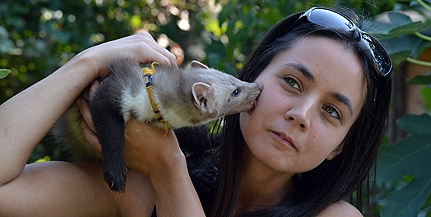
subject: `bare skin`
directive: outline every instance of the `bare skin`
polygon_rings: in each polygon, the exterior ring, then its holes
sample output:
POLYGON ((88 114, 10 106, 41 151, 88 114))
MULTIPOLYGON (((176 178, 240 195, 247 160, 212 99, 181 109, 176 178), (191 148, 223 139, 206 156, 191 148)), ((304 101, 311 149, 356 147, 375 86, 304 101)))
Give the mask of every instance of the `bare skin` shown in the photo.
MULTIPOLYGON (((76 99, 83 89, 97 78, 105 76, 107 62, 116 55, 125 55, 136 57, 136 61, 142 63, 157 61, 162 64, 175 64, 175 57, 167 51, 157 45, 148 33, 141 33, 86 50, 51 75, 11 99, 0 106, 0 165, 0 216, 150 216, 156 203, 159 216, 205 216, 201 205, 188 174, 185 158, 172 131, 165 135, 164 131, 149 125, 133 121, 127 122, 125 133, 126 142, 125 159, 129 168, 127 185, 125 194, 114 194, 106 185, 103 179, 101 166, 88 164, 72 164, 64 162, 50 162, 26 165, 27 160, 39 140, 47 133, 57 120, 76 99)), ((271 205, 281 201, 280 192, 289 192, 294 186, 286 185, 295 171, 281 165, 282 159, 274 161, 268 156, 254 154, 253 149, 258 148, 258 144, 249 142, 245 164, 251 170, 246 170, 241 188, 242 194, 242 201, 237 210, 247 210, 257 206, 271 205), (270 184, 264 181, 276 177, 270 184), (261 198, 266 201, 253 200, 261 198)), ((340 201, 328 207, 318 216, 362 216, 351 204, 340 201)), ((86 136, 96 149, 101 149, 96 136, 93 132, 87 104, 82 100, 78 100, 80 109, 87 121, 82 125, 86 131, 86 136)), ((320 161, 334 157, 342 148, 341 143, 335 143, 325 148, 325 154, 317 158, 314 164, 302 169, 309 169, 320 161)), ((252 116, 263 112, 264 99, 262 96, 252 116)), ((276 113, 275 122, 289 120, 285 113, 276 113)), ((361 103, 360 97, 352 100, 354 109, 361 103)), ((334 46, 335 51, 347 55, 339 46, 334 46)), ((284 104, 276 104, 271 109, 283 108, 284 104)), ((261 76, 272 74, 271 68, 261 76)), ((348 121, 339 128, 348 128, 348 121)), ((241 121, 247 121, 244 116, 249 114, 243 113, 241 121)), ((264 88, 270 93, 270 88, 264 84, 264 88)))

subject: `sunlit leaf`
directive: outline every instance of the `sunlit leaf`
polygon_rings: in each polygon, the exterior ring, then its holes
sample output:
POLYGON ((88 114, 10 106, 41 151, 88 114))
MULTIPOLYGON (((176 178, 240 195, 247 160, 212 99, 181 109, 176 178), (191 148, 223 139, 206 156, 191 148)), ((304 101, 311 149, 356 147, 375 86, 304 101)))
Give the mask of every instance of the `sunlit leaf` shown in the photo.
POLYGON ((35 163, 44 162, 50 161, 51 159, 51 157, 49 156, 44 156, 44 157, 39 159, 35 161, 35 163))
POLYGON ((11 71, 12 70, 6 69, 0 69, 0 79, 2 79, 9 75, 11 71))
POLYGON ((426 110, 428 111, 431 110, 431 88, 428 86, 424 86, 422 89, 421 93, 422 93, 423 98, 426 110))
POLYGON ((130 20, 130 24, 132 28, 137 29, 141 28, 142 26, 142 22, 141 17, 137 15, 133 15, 130 20))

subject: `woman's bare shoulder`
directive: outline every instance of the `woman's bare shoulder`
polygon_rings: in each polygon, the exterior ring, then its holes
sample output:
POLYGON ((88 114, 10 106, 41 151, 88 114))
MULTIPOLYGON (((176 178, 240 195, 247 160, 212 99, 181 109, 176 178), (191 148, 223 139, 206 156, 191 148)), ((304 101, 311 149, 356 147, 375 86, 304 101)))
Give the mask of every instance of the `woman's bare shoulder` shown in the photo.
MULTIPOLYGON (((59 216, 68 213, 78 215, 79 212, 84 213, 93 213, 96 211, 104 211, 100 208, 104 205, 107 207, 114 207, 112 197, 107 196, 107 191, 100 190, 98 182, 90 172, 98 173, 102 174, 95 169, 86 168, 81 165, 63 162, 53 161, 47 162, 30 164, 26 165, 21 174, 17 177, 4 185, 0 189, 0 216, 59 216), (40 215, 32 215, 37 212, 40 215), (8 209, 3 208, 8 206, 8 209)), ((105 214, 112 213, 117 210, 108 208, 105 214)))
POLYGON ((319 214, 318 213, 317 217, 363 217, 363 216, 358 209, 349 203, 341 200, 337 202, 332 204, 319 214))
POLYGON ((144 176, 131 170, 128 174, 128 191, 124 193, 115 193, 111 191, 103 179, 103 167, 90 164, 74 164, 65 162, 53 161, 49 162, 30 164, 26 165, 22 173, 16 178, 0 188, 0 216, 28 216, 38 212, 42 216, 60 216, 67 213, 71 216, 114 216, 136 216, 151 213, 154 206, 152 191, 151 186, 144 176), (140 202, 141 206, 136 205, 140 202))

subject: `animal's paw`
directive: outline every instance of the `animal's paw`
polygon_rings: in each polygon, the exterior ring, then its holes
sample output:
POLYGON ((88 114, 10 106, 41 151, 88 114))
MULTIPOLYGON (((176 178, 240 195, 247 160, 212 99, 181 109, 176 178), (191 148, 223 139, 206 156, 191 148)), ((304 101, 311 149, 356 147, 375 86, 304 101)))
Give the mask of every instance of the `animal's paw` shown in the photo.
POLYGON ((106 182, 112 191, 119 192, 123 192, 125 191, 126 177, 127 168, 125 167, 126 168, 122 171, 112 171, 114 170, 109 171, 105 170, 104 174, 104 178, 106 182))

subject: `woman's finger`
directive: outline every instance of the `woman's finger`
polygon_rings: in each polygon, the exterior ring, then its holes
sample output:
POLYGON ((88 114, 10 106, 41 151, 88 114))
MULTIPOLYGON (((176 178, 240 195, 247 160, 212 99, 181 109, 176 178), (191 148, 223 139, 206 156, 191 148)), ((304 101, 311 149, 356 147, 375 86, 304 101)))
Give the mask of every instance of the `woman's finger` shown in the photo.
POLYGON ((93 121, 92 121, 90 109, 88 103, 85 99, 81 98, 80 97, 77 101, 77 104, 80 112, 84 120, 84 121, 93 132, 97 132, 96 131, 94 127, 93 121))
POLYGON ((92 147, 96 149, 97 151, 102 152, 102 147, 99 141, 97 136, 94 131, 93 132, 84 120, 81 124, 82 129, 83 127, 83 132, 85 137, 92 147))
POLYGON ((143 63, 149 63, 154 61, 158 62, 162 65, 170 65, 176 67, 177 67, 177 61, 175 55, 173 54, 169 51, 158 44, 151 35, 147 32, 141 32, 135 35, 139 40, 141 42, 139 43, 142 47, 140 48, 142 53, 140 62, 143 63), (150 55, 147 54, 152 54, 150 55))
POLYGON ((101 82, 99 80, 95 80, 95 82, 94 80, 90 86, 89 92, 89 96, 92 96, 96 89, 100 86, 101 82))

